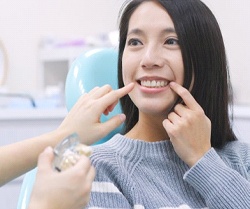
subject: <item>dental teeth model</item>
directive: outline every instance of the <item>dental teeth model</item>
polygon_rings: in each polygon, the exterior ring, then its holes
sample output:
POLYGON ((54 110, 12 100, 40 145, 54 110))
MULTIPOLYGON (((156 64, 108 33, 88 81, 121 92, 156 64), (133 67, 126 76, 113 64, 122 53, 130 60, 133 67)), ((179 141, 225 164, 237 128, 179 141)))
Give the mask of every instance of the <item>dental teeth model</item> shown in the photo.
POLYGON ((79 159, 80 159, 81 155, 84 155, 88 157, 91 155, 92 151, 91 147, 80 143, 79 137, 75 134, 72 134, 64 139, 54 148, 54 152, 55 156, 53 164, 55 169, 60 172, 65 170, 76 164, 79 159))

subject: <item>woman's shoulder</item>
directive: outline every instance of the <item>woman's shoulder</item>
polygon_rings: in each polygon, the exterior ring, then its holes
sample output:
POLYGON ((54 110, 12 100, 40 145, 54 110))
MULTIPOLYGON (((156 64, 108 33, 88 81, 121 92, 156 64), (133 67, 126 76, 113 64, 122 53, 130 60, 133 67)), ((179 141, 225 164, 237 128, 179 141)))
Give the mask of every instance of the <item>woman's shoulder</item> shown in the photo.
POLYGON ((239 163, 250 164, 250 143, 245 142, 237 140, 237 141, 228 142, 222 149, 218 150, 217 151, 219 155, 223 158, 226 158, 232 162, 237 163, 237 162, 239 163))
POLYGON ((112 146, 112 144, 111 139, 101 144, 99 144, 92 146, 92 149, 93 151, 90 157, 93 160, 100 160, 105 159, 111 157, 112 159, 115 153, 115 149, 112 146))
POLYGON ((118 134, 117 134, 107 141, 101 144, 99 144, 92 146, 92 149, 93 151, 90 157, 92 164, 106 164, 104 165, 111 164, 116 164, 116 162, 120 155, 122 155, 123 150, 122 139, 122 135, 118 134))
POLYGON ((244 151, 242 152, 249 152, 250 150, 250 142, 248 143, 244 141, 236 140, 237 141, 232 141, 227 143, 223 148, 222 150, 227 151, 240 152, 244 151))

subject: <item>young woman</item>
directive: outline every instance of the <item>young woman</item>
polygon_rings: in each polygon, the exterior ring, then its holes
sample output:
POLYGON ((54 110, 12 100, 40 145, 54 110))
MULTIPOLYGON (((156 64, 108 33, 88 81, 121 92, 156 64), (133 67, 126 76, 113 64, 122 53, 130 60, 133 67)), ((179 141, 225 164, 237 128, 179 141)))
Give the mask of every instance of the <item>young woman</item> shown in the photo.
POLYGON ((119 87, 123 87, 132 82, 135 83, 133 90, 121 100, 122 109, 126 116, 124 135, 118 134, 102 145, 94 146, 94 152, 91 158, 93 164, 96 169, 96 176, 92 186, 91 196, 88 208, 172 208, 203 208, 244 209, 249 207, 250 203, 250 166, 250 146, 237 141, 231 127, 228 112, 228 106, 231 98, 229 77, 223 40, 219 26, 212 12, 199 0, 132 0, 123 8, 120 23, 120 38, 118 68, 119 87))
POLYGON ((113 90, 108 85, 98 88, 98 87, 83 95, 68 114, 60 126, 55 130, 49 133, 36 137, 5 146, 0 147, 0 186, 28 171, 36 166, 38 155, 38 170, 36 180, 31 197, 29 209, 38 209, 42 208, 51 209, 66 209, 70 208, 79 209, 85 207, 88 201, 91 187, 95 175, 95 171, 88 158, 83 156, 76 165, 65 171, 59 173, 52 168, 53 156, 53 152, 52 148, 64 138, 73 133, 77 133, 84 144, 90 145, 106 135, 111 131, 119 126, 125 119, 124 113, 116 116, 104 123, 100 123, 101 114, 108 114, 114 107, 119 99, 131 91, 134 85, 130 84, 125 87, 118 90, 113 90), (43 151, 47 146, 51 147, 43 151))

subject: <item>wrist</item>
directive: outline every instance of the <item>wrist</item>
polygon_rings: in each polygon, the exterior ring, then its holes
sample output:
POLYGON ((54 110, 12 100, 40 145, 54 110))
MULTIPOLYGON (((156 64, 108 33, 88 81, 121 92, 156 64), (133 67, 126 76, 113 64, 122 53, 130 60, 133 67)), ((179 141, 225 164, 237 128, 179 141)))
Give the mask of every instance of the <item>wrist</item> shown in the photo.
POLYGON ((206 154, 210 149, 209 147, 209 149, 203 152, 204 153, 200 153, 200 154, 195 156, 187 162, 186 162, 189 167, 191 168, 192 167, 200 161, 206 154))
POLYGON ((49 135, 50 140, 53 144, 52 143, 52 147, 54 147, 65 138, 71 134, 73 133, 68 130, 60 128, 58 128, 54 130, 49 133, 50 137, 49 135))

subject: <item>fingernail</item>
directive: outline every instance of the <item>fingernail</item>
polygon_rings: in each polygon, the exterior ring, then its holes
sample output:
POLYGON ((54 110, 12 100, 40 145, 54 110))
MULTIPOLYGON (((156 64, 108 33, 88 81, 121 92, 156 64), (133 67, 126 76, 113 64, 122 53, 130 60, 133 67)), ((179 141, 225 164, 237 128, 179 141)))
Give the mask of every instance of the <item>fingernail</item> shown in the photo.
POLYGON ((170 87, 173 87, 175 84, 175 82, 171 81, 170 83, 170 87))
POLYGON ((120 119, 122 122, 125 121, 126 117, 126 116, 127 115, 123 114, 118 115, 120 116, 120 119))
POLYGON ((44 152, 49 153, 54 150, 52 148, 52 147, 49 146, 45 148, 44 152))

